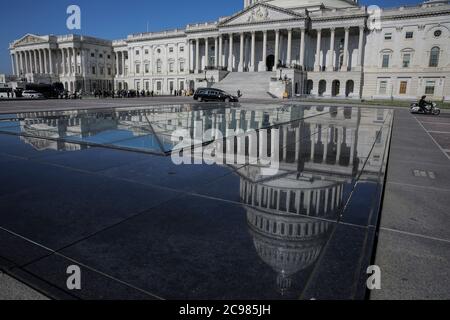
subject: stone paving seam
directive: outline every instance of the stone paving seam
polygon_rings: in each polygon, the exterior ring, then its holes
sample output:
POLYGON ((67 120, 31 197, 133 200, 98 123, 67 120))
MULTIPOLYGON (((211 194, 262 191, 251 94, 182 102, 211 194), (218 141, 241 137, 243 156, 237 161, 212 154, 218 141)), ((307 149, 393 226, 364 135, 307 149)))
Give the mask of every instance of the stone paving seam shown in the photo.
POLYGON ((380 230, 384 231, 388 231, 388 232, 400 234, 407 235, 424 239, 442 242, 449 243, 450 243, 450 239, 445 239, 427 236, 425 235, 414 233, 409 232, 400 230, 383 227, 381 227, 380 230))
POLYGON ((400 186, 404 186, 414 188, 425 189, 438 191, 445 192, 450 192, 450 189, 441 188, 435 187, 425 186, 410 184, 398 182, 393 181, 389 181, 387 184, 397 185, 400 186))

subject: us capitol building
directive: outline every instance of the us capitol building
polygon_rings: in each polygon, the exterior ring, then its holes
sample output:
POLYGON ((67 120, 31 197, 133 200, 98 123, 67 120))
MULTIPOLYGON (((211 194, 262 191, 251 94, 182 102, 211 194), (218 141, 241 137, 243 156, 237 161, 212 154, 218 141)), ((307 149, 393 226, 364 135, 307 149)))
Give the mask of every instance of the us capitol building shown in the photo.
POLYGON ((9 45, 13 74, 30 82, 45 83, 62 82, 68 91, 92 92, 97 89, 110 90, 130 89, 152 91, 156 94, 170 94, 177 90, 185 90, 208 86, 220 88, 235 93, 239 88, 246 97, 280 96, 285 90, 294 95, 310 95, 318 97, 381 99, 414 99, 425 94, 435 100, 450 100, 450 6, 448 1, 428 0, 415 6, 407 6, 380 10, 381 28, 373 28, 373 16, 369 8, 358 5, 358 0, 244 0, 243 10, 229 17, 223 17, 213 22, 190 24, 183 29, 129 35, 126 39, 112 41, 79 35, 43 36, 28 34, 9 45))

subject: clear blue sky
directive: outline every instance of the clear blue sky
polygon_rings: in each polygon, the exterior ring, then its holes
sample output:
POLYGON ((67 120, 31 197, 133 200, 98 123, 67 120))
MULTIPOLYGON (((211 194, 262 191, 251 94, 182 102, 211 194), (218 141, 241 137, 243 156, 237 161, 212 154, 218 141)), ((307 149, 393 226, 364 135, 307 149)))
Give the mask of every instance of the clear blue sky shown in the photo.
MULTIPOLYGON (((149 23, 149 31, 155 31, 183 27, 188 23, 203 22, 216 20, 220 16, 224 16, 232 14, 242 9, 243 0, 132 0, 125 1, 112 0, 23 0, 19 1, 2 1, 0 13, 0 73, 11 73, 11 62, 8 50, 9 43, 21 37, 27 33, 42 34, 64 34, 75 33, 66 29, 67 7, 71 4, 79 5, 82 11, 82 29, 79 33, 109 39, 116 39, 123 38, 132 33, 145 32, 149 23)), ((417 3, 421 0, 362 0, 363 4, 370 5, 374 4, 387 7, 417 3)))

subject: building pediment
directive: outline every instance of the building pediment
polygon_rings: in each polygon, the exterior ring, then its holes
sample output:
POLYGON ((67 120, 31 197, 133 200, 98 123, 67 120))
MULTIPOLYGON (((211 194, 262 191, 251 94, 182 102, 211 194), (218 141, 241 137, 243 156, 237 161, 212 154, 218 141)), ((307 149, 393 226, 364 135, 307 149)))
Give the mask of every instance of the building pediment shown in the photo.
POLYGON ((49 41, 48 40, 46 37, 41 37, 31 34, 27 34, 27 35, 23 37, 15 42, 13 44, 14 47, 23 46, 33 44, 45 43, 49 41))
POLYGON ((235 26, 247 24, 256 24, 270 22, 291 20, 300 19, 304 19, 305 17, 293 11, 277 7, 263 3, 257 3, 221 22, 219 27, 235 26))

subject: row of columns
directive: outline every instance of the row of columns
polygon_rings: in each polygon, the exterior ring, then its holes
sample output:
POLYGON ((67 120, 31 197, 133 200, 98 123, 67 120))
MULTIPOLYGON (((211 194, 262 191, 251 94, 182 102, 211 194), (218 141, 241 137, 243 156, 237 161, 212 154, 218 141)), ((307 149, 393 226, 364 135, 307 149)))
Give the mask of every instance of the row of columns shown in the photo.
MULTIPOLYGON (((250 52, 249 71, 267 71, 267 65, 261 70, 257 70, 256 57, 256 37, 258 32, 261 32, 263 37, 263 48, 262 61, 265 66, 267 55, 268 32, 274 32, 275 36, 275 68, 280 59, 280 29, 271 31, 266 30, 262 31, 253 31, 249 32, 251 37, 250 46, 250 52)), ((234 71, 234 33, 228 33, 228 38, 229 48, 228 59, 222 59, 223 55, 224 41, 224 33, 214 38, 215 48, 214 52, 215 58, 214 68, 221 68, 226 67, 230 72, 234 71)), ((200 41, 203 40, 205 45, 205 67, 210 67, 209 52, 209 46, 210 36, 203 39, 199 38, 189 41, 189 52, 195 51, 192 55, 196 58, 190 60, 190 70, 195 70, 196 73, 200 73, 201 69, 200 52, 200 41), (190 47, 194 45, 194 50, 190 47)), ((238 34, 240 39, 239 44, 239 60, 238 71, 243 72, 247 61, 245 61, 246 42, 245 40, 248 33, 242 32, 238 34)), ((287 65, 292 65, 292 51, 293 29, 287 29, 287 65)), ((305 59, 305 29, 301 29, 300 44, 300 59, 299 63, 303 68, 305 59)))
POLYGON ((124 51, 118 51, 114 54, 116 54, 116 76, 123 76, 121 77, 127 76, 128 73, 130 69, 128 68, 127 67, 128 51, 126 50, 122 50, 124 51))
POLYGON ((11 54, 12 69, 14 74, 18 76, 31 73, 44 74, 55 74, 56 71, 61 74, 68 75, 73 75, 77 73, 77 56, 81 54, 81 70, 84 70, 83 66, 84 60, 80 50, 76 48, 64 48, 60 49, 62 64, 62 70, 56 70, 54 62, 54 58, 57 50, 47 49, 41 49, 18 51, 11 54))
MULTIPOLYGON (((331 28, 330 30, 331 34, 330 39, 330 55, 327 60, 326 71, 335 71, 335 44, 336 28, 331 28)), ((340 71, 348 71, 349 67, 349 47, 350 27, 345 27, 344 29, 345 33, 344 38, 343 61, 340 71)), ((316 55, 314 69, 315 72, 318 72, 322 70, 321 50, 322 40, 322 29, 317 29, 317 40, 316 55)), ((360 25, 359 30, 358 57, 357 63, 357 67, 361 68, 362 63, 364 39, 364 27, 360 25)))
POLYGON ((39 49, 29 50, 17 51, 11 54, 11 59, 13 74, 17 76, 29 73, 53 74, 53 57, 51 49, 46 48, 44 49, 39 49))
POLYGON ((297 189, 287 189, 265 186, 261 184, 251 183, 242 177, 240 188, 241 199, 247 204, 251 206, 271 210, 284 211, 291 213, 301 215, 303 211, 308 216, 318 216, 332 212, 341 205, 343 197, 344 189, 342 184, 333 185, 327 188, 314 188, 301 190, 297 189), (285 202, 281 202, 282 198, 280 195, 282 191, 286 193, 285 202))

